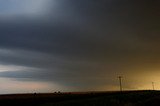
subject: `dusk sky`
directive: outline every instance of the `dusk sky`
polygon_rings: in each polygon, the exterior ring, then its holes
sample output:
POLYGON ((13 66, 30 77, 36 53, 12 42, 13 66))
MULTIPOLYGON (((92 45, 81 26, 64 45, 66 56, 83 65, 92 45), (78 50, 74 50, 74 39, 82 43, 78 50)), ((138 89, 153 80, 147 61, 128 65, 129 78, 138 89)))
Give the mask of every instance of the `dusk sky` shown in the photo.
POLYGON ((20 93, 43 92, 51 92, 60 91, 64 92, 69 91, 106 91, 119 90, 119 85, 117 76, 123 76, 123 88, 126 90, 152 89, 152 82, 155 82, 155 89, 160 89, 160 0, 0 0, 0 93, 20 93))

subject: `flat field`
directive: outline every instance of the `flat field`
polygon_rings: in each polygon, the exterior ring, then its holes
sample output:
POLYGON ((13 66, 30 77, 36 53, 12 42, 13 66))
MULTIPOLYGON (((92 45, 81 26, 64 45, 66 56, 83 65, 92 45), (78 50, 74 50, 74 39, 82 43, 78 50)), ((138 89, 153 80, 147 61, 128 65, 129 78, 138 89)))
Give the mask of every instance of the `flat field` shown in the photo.
POLYGON ((0 106, 160 106, 160 91, 124 91, 122 92, 86 92, 62 93, 46 93, 42 94, 38 93, 34 94, 20 94, 4 95, 0 95, 0 106))

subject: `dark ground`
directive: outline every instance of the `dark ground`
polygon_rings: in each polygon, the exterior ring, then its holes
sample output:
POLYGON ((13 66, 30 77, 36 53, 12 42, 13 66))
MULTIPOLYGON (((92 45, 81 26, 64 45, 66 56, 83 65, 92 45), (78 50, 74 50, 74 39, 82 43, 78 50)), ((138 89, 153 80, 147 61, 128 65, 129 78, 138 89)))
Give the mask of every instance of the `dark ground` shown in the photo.
POLYGON ((56 93, 50 94, 52 93, 44 94, 23 94, 5 95, 1 95, 0 98, 0 106, 160 106, 160 91, 126 91, 122 92, 96 92, 78 93, 56 93))

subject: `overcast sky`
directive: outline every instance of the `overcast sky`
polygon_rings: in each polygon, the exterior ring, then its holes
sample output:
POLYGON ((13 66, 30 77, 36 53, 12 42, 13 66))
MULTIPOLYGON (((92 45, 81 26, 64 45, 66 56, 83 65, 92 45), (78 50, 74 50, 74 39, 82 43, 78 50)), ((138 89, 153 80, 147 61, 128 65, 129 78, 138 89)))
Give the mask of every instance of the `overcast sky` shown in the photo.
POLYGON ((0 81, 1 85, 0 89, 0 93, 41 92, 48 92, 60 90, 61 91, 71 91, 118 90, 118 81, 117 76, 123 76, 123 88, 127 90, 140 89, 151 89, 152 87, 151 83, 154 82, 156 83, 155 89, 160 89, 160 29, 160 7, 159 9, 160 1, 158 0, 0 0, 0 81))

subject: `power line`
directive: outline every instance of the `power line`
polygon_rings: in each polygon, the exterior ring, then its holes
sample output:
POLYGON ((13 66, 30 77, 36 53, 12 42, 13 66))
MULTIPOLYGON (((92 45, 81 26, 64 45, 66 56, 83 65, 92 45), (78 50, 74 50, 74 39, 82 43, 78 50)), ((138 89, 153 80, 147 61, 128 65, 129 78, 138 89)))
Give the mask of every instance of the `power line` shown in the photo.
POLYGON ((123 77, 122 76, 118 76, 119 82, 120 90, 122 93, 122 79, 123 77))
POLYGON ((155 82, 152 82, 152 86, 153 90, 155 90, 154 83, 155 82))

